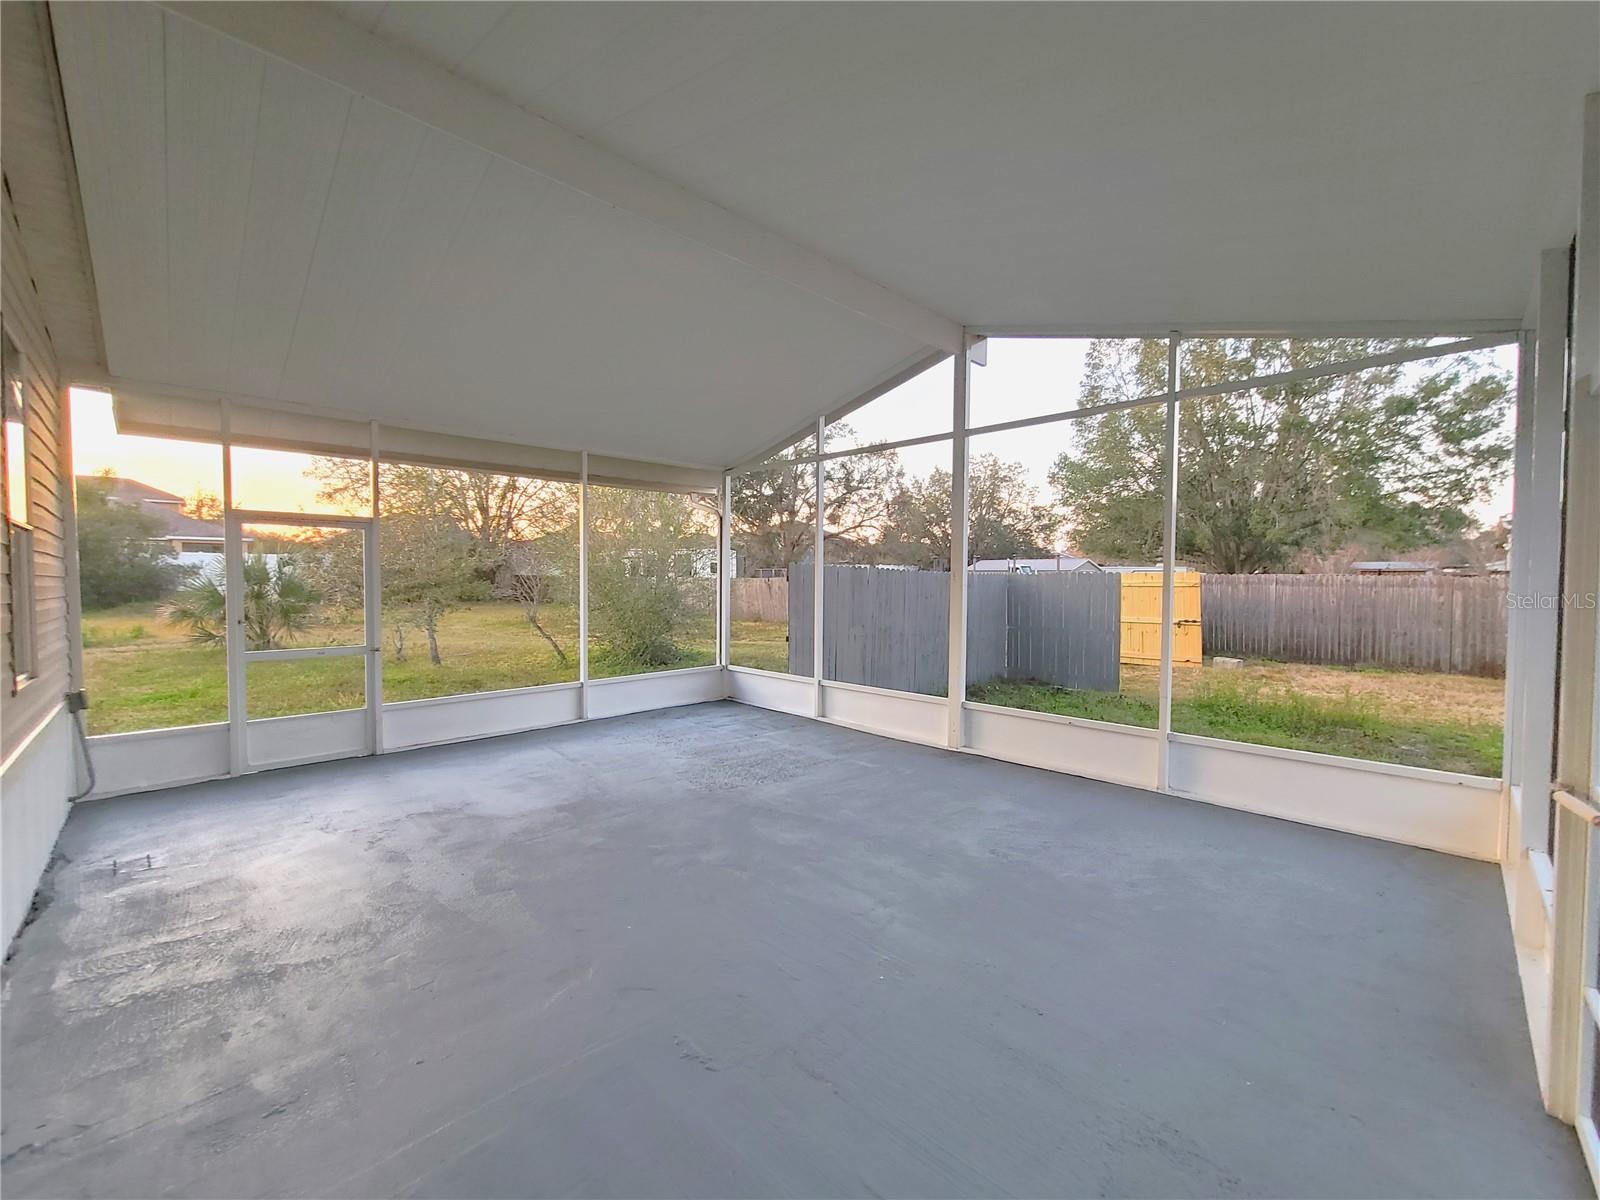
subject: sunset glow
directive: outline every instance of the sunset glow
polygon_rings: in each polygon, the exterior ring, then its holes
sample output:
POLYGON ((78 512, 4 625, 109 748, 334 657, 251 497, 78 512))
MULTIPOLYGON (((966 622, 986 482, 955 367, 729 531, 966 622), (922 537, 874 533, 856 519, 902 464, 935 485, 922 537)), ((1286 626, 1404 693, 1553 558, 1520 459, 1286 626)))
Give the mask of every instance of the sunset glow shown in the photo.
MULTIPOLYGON (((222 489, 222 453, 217 444, 136 436, 118 432, 111 393, 75 387, 71 393, 74 474, 81 476, 110 472, 119 477, 135 480, 190 500, 201 493, 221 499, 222 489)), ((313 461, 309 455, 276 451, 239 449, 235 450, 236 494, 253 506, 288 512, 330 510, 317 502, 317 483, 305 474, 313 461)))

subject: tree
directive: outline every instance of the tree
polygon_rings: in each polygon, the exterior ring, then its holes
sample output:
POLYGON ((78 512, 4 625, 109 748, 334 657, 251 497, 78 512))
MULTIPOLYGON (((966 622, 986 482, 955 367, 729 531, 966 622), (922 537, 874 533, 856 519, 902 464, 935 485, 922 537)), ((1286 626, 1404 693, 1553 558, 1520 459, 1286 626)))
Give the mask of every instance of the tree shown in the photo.
MULTIPOLYGON (((815 539, 815 464, 795 460, 815 455, 816 438, 810 438, 768 460, 762 469, 734 477, 732 494, 733 538, 742 569, 785 567, 808 558, 815 539)), ((888 451, 869 451, 827 462, 825 523, 830 541, 840 543, 841 557, 849 558, 848 546, 859 540, 869 540, 880 532, 901 479, 895 454, 888 451)), ((835 437, 847 442, 854 433, 846 422, 830 427, 835 437)))
MULTIPOLYGON (((292 636, 308 626, 322 597, 302 575, 292 554, 280 553, 270 562, 259 552, 243 562, 244 593, 243 608, 246 648, 250 650, 280 649, 292 636)), ((189 628, 191 640, 210 645, 220 645, 226 642, 226 611, 224 586, 219 572, 205 571, 190 579, 164 607, 165 617, 189 628)))
POLYGON ((693 566, 696 554, 715 553, 715 502, 701 498, 646 490, 599 487, 590 490, 590 622, 595 633, 620 661, 649 668, 673 664, 684 653, 677 638, 690 613, 713 611, 715 579, 699 576, 693 566))
MULTIPOLYGON (((399 656, 403 657, 405 628, 418 628, 428 637, 431 661, 439 662, 438 619, 460 603, 490 598, 498 578, 507 571, 514 577, 516 597, 533 635, 545 641, 563 663, 568 654, 540 618, 540 585, 525 583, 530 562, 535 562, 545 589, 574 590, 576 579, 576 490, 571 484, 491 471, 384 462, 379 469, 381 512, 380 550, 384 581, 384 605, 399 656), (557 542, 570 543, 570 554, 563 555, 557 542)), ((358 505, 370 500, 370 468, 364 460, 318 457, 308 472, 320 482, 319 498, 343 505, 358 505)))
MULTIPOLYGON (((1490 495, 1511 461, 1511 436, 1504 426, 1510 399, 1507 379, 1476 357, 1458 356, 1439 364, 1388 367, 1182 402, 1177 557, 1223 574, 1289 569, 1302 555, 1324 555, 1354 539, 1398 553, 1459 538, 1477 527, 1469 508, 1490 495)), ((1165 411, 1157 404, 1083 419, 1075 449, 1058 457, 1049 476, 1077 547, 1089 556, 1155 559, 1160 556, 1165 411)), ((1184 341, 1181 383, 1200 386, 1387 352, 1408 344, 1396 340, 1221 338, 1184 341)), ((1096 342, 1087 357, 1082 399, 1085 406, 1161 393, 1165 386, 1165 343, 1096 342)))
POLYGON ((79 480, 77 487, 77 525, 80 587, 83 606, 89 610, 158 599, 183 578, 185 571, 161 537, 164 527, 159 519, 130 505, 120 504, 111 499, 112 478, 109 473, 79 480))
MULTIPOLYGON (((385 463, 380 466, 379 479, 382 515, 447 516, 472 539, 480 555, 493 556, 514 540, 526 539, 563 523, 573 506, 570 485, 519 475, 480 470, 444 468, 417 464, 385 463)), ((370 498, 369 464, 363 459, 316 458, 308 473, 320 482, 319 497, 328 502, 360 505, 370 498)))
POLYGON ((532 539, 513 544, 504 565, 511 578, 511 590, 531 630, 546 642, 560 663, 566 665, 569 661, 567 650, 546 627, 541 618, 542 607, 547 601, 576 605, 579 576, 577 514, 574 510, 568 524, 532 539))
POLYGON ((488 586, 474 574, 472 559, 464 552, 467 536, 449 517, 404 514, 385 518, 383 533, 383 607, 395 638, 396 660, 405 660, 405 630, 409 627, 420 631, 427 640, 430 661, 434 666, 442 663, 438 634, 440 618, 467 600, 488 598, 488 586))
POLYGON ((198 487, 194 494, 182 504, 183 514, 197 520, 212 522, 221 522, 224 518, 223 504, 218 496, 198 487))
MULTIPOLYGON (((1022 463, 1004 461, 992 453, 982 453, 970 460, 968 480, 969 522, 968 564, 986 558, 1042 557, 1050 553, 1061 518, 1047 505, 1041 503, 1022 463)), ((904 482, 890 504, 890 515, 880 543, 896 561, 926 569, 948 567, 951 556, 951 474, 942 468, 935 468, 925 477, 904 482)))

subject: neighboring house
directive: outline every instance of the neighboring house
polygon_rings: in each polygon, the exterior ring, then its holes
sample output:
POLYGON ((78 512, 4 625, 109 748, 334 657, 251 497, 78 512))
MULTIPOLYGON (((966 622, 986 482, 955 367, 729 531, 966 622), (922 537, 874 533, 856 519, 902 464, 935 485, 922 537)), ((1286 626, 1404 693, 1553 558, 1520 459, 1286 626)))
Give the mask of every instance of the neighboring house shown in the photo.
MULTIPOLYGON (((117 477, 78 476, 79 485, 85 482, 109 484, 108 499, 113 503, 138 509, 162 522, 162 532, 155 538, 165 543, 178 562, 185 566, 204 567, 211 565, 224 553, 224 525, 220 522, 206 521, 186 515, 182 510, 184 501, 182 497, 136 480, 117 477)), ((244 553, 251 553, 254 539, 247 530, 243 535, 244 553)))
MULTIPOLYGON (((548 590, 543 581, 564 576, 563 558, 570 560, 575 556, 569 532, 561 531, 528 541, 512 542, 504 559, 497 569, 493 583, 495 594, 503 598, 547 598, 548 590), (552 542, 549 552, 543 551, 541 545, 547 538, 552 542)), ((675 578, 715 578, 718 574, 718 552, 716 547, 698 547, 675 550, 671 553, 667 574, 675 578)), ((631 577, 649 574, 648 551, 630 548, 622 553, 625 573, 631 577)), ((737 552, 730 552, 734 569, 737 574, 737 552)))
POLYGON ((1062 555, 1049 558, 990 559, 976 561, 971 568, 973 572, 1032 574, 1081 571, 1088 572, 1099 572, 1104 569, 1088 558, 1062 555))
MULTIPOLYGON (((675 578, 715 578, 718 574, 718 552, 715 546, 672 550, 666 574, 675 578)), ((629 576, 649 574, 651 553, 640 549, 629 549, 622 554, 629 576)), ((737 553, 730 552, 735 575, 737 573, 737 553)))

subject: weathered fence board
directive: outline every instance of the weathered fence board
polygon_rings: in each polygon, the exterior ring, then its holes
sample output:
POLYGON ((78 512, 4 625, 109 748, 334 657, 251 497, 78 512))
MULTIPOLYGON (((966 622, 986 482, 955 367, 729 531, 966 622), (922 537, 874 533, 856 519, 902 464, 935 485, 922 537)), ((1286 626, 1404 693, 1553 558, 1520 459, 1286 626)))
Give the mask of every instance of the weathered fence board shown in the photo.
POLYGON ((1010 581, 1014 576, 1002 573, 974 572, 968 574, 968 604, 969 608, 967 658, 968 682, 974 684, 1007 679, 1011 639, 1009 608, 1010 581))
POLYGON ((1205 575, 1201 586, 1204 653, 1337 665, 1362 665, 1496 677, 1504 675, 1506 642, 1506 582, 1497 577, 1317 575, 1205 575))
MULTIPOLYGON (((1120 629, 1120 585, 1115 575, 1071 573, 1030 575, 969 574, 968 679, 973 684, 999 679, 1043 681, 1069 687, 1115 691, 1119 685, 1120 629)), ((825 567, 824 678, 925 694, 945 694, 948 686, 948 573, 841 565, 825 567)), ((811 673, 811 568, 792 568, 789 583, 790 670, 798 674, 811 673)))
POLYGON ((1073 572, 1008 576, 1008 647, 1006 677, 1015 680, 1036 680, 1068 687, 1117 691, 1120 677, 1120 578, 1113 574, 1073 572))
POLYGON ((730 583, 732 617, 734 620, 779 622, 787 619, 789 589, 787 580, 782 578, 734 578, 730 583))

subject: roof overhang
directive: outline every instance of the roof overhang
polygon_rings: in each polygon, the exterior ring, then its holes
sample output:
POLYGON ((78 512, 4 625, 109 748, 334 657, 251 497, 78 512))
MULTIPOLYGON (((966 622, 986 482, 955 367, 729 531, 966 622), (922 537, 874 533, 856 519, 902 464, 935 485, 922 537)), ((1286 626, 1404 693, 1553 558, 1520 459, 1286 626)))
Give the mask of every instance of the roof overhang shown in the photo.
POLYGON ((476 441, 703 470, 739 463, 961 344, 962 330, 1160 333, 1167 330, 1480 329, 1517 325, 1539 252, 1573 228, 1583 94, 1600 86, 1600 7, 1583 4, 492 4, 108 3, 51 7, 104 337, 106 379, 135 390, 223 398, 242 410, 301 413, 476 441))

